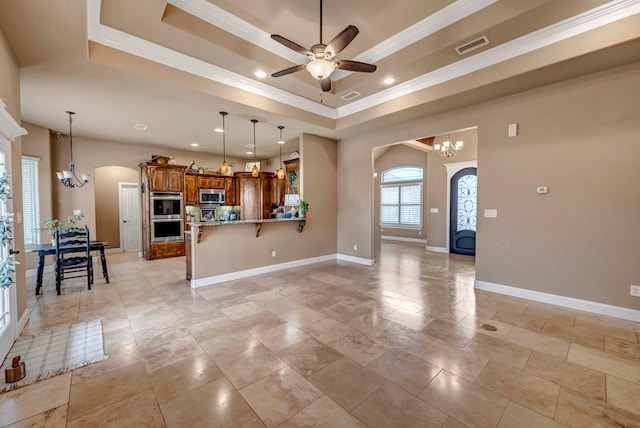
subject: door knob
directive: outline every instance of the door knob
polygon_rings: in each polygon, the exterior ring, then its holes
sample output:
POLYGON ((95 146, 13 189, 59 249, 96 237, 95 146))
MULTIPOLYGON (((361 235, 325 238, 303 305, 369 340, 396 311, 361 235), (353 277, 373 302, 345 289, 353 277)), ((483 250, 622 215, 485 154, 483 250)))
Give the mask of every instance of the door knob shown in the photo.
POLYGON ((124 220, 123 223, 126 223, 128 221, 124 220))
POLYGON ((10 255, 15 255, 20 253, 20 251, 15 251, 17 250, 10 249, 9 252, 10 255))

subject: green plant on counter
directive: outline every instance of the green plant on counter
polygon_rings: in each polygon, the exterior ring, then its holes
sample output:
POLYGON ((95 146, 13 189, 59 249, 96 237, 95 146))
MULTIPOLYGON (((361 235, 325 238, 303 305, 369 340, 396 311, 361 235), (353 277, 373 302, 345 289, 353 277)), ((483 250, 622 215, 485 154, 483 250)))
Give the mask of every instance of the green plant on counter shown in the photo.
POLYGON ((83 218, 85 214, 81 213, 68 217, 66 222, 59 219, 47 219, 43 220, 43 225, 39 230, 47 230, 51 234, 52 240, 55 236, 56 232, 61 231, 65 231, 73 229, 73 224, 79 221, 83 218))
POLYGON ((306 215, 306 213, 309 209, 309 205, 306 201, 302 200, 300 200, 299 205, 299 212, 301 213, 300 217, 305 217, 306 215))

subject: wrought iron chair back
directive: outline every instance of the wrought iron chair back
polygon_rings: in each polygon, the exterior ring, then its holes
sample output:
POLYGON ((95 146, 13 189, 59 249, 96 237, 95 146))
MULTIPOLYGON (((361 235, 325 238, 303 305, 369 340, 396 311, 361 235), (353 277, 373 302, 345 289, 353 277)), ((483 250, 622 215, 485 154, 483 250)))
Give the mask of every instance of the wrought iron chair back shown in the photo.
POLYGON ((87 276, 87 286, 90 291, 93 280, 93 276, 92 257, 90 253, 90 235, 88 227, 83 228, 75 228, 64 231, 59 231, 56 233, 55 248, 55 263, 56 285, 57 294, 61 295, 61 284, 64 279, 87 276))

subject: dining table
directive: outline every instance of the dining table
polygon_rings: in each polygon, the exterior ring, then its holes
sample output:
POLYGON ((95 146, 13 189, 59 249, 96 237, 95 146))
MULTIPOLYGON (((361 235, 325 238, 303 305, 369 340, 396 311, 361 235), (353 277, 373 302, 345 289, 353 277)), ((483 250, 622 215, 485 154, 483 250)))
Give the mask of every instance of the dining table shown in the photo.
MULTIPOLYGON (((42 284, 44 268, 45 256, 50 255, 55 255, 56 251, 55 245, 51 243, 44 244, 39 244, 27 247, 25 250, 28 252, 37 252, 38 254, 37 274, 35 294, 39 296, 42 284)), ((102 241, 90 241, 90 251, 98 251, 102 266, 103 276, 107 283, 109 283, 109 278, 106 261, 105 252, 105 247, 108 246, 108 242, 102 241)), ((80 252, 85 251, 85 245, 79 245, 76 247, 72 247, 66 246, 63 248, 65 253, 80 252)))

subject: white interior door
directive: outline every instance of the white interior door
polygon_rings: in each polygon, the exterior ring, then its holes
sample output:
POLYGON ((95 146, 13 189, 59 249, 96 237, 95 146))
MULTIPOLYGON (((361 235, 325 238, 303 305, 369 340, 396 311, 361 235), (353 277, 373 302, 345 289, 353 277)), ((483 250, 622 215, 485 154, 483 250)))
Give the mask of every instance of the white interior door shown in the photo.
POLYGON ((120 183, 120 215, 121 247, 123 251, 136 250, 140 250, 140 196, 138 183, 120 183))
MULTIPOLYGON (((17 336, 17 329, 16 286, 15 283, 7 288, 0 288, 0 360, 4 360, 15 340, 17 336)), ((6 171, 11 175, 11 143, 0 134, 0 175, 6 171)), ((4 203, 0 202, 0 218, 13 210, 11 199, 9 199, 4 203)), ((10 249, 8 245, 0 245, 0 261, 10 256, 10 249)), ((16 227, 14 223, 11 227, 16 227)))

